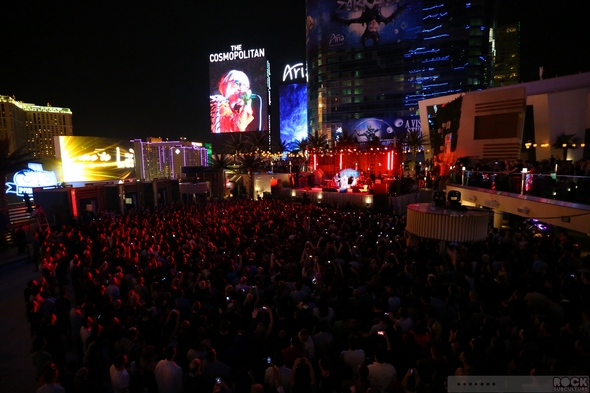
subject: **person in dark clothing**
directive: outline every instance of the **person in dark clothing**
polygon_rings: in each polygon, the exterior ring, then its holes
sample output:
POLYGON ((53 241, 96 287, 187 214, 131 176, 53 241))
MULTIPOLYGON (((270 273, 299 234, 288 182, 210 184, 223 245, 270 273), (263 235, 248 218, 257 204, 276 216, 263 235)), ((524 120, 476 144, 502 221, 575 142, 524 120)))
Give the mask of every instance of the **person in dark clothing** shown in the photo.
POLYGON ((184 374, 183 379, 183 391, 186 392, 212 392, 214 385, 211 379, 207 378, 201 374, 201 363, 200 359, 196 358, 191 361, 189 367, 189 371, 184 374))
POLYGON ((16 230, 15 235, 15 241, 17 245, 17 255, 20 255, 26 253, 27 239, 26 233, 22 227, 20 227, 16 230))
POLYGON ((323 356, 319 361, 320 376, 318 383, 318 393, 328 393, 337 392, 340 390, 341 382, 339 378, 335 374, 331 368, 330 359, 328 356, 323 356))

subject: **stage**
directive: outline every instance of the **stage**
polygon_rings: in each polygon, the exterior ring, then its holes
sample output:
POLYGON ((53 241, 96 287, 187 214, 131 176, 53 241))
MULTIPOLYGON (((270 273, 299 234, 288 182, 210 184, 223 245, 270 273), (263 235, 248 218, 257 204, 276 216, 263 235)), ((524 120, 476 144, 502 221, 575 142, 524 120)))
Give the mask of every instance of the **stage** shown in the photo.
POLYGON ((281 189, 281 193, 285 196, 290 196, 299 200, 306 198, 313 203, 328 204, 343 207, 349 204, 354 207, 369 208, 381 211, 405 215, 408 205, 414 203, 424 203, 432 201, 432 189, 421 189, 415 192, 398 196, 390 196, 385 193, 371 194, 367 192, 340 192, 332 188, 313 187, 311 188, 281 189))

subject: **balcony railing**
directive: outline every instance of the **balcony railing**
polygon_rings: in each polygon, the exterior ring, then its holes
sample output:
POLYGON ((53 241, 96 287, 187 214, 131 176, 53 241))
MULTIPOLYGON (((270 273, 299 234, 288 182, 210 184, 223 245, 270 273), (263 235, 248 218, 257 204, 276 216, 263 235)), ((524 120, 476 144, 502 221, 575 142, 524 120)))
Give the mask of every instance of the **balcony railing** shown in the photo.
POLYGON ((561 175, 554 173, 545 173, 541 174, 524 172, 508 173, 465 170, 450 173, 449 183, 492 190, 556 200, 590 205, 590 176, 579 176, 561 175))

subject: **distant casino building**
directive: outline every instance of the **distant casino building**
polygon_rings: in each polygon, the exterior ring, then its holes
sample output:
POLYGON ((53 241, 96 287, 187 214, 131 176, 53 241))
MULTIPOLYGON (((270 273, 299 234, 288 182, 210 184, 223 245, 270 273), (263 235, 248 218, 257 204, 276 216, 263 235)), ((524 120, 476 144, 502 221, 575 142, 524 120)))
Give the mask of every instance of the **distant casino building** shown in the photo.
POLYGON ((71 109, 55 107, 49 105, 43 106, 17 101, 14 97, 0 96, 0 138, 10 138, 10 153, 24 145, 37 158, 55 158, 54 136, 73 136, 72 114, 71 109))
POLYGON ((144 180, 163 179, 177 179, 181 178, 181 167, 190 166, 208 166, 208 149, 200 143, 190 142, 185 140, 177 141, 164 141, 160 138, 148 138, 146 142, 139 139, 132 140, 135 156, 136 176, 144 180))
POLYGON ((310 132, 316 130, 332 139, 337 139, 337 133, 343 129, 356 133, 360 142, 378 138, 382 141, 398 137, 409 130, 421 128, 417 101, 433 97, 488 88, 493 78, 492 30, 494 26, 492 2, 483 0, 462 1, 408 0, 357 1, 321 0, 307 0, 306 7, 308 82, 308 124, 310 132))

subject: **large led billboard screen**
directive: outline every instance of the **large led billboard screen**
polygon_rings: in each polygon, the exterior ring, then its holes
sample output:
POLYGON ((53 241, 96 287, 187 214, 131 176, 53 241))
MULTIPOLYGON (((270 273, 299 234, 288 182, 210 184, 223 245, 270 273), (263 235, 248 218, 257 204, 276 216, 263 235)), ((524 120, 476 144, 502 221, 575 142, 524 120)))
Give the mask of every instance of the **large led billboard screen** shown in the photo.
POLYGON ((411 39, 415 39, 422 29, 422 1, 418 0, 307 0, 307 17, 306 24, 308 49, 313 50, 319 46, 334 48, 360 48, 400 42, 411 39))
POLYGON ((209 58, 210 84, 210 125, 212 134, 251 131, 269 131, 268 107, 270 103, 270 68, 266 58, 265 49, 245 49, 240 45, 231 45, 229 51, 210 54, 209 58))
POLYGON ((127 140, 118 140, 106 138, 79 136, 60 136, 55 138, 56 157, 62 161, 63 182, 78 182, 120 180, 135 177, 135 154, 132 147, 132 143, 127 140))
POLYGON ((305 83, 295 83, 279 86, 280 130, 280 140, 286 143, 287 147, 291 152, 295 147, 295 143, 303 139, 308 137, 307 118, 307 87, 305 83))

